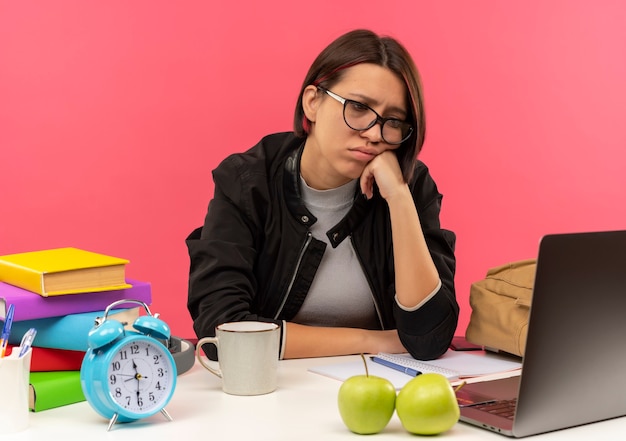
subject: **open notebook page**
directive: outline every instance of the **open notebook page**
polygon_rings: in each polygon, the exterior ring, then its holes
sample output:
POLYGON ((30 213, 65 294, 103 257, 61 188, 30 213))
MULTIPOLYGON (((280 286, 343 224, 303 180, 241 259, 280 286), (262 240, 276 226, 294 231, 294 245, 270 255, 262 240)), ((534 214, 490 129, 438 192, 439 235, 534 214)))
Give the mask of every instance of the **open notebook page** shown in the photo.
MULTIPOLYGON (((513 359, 495 354, 478 352, 472 353, 448 350, 443 356, 435 360, 423 361, 413 359, 409 354, 392 354, 393 360, 399 364, 408 361, 420 363, 419 369, 422 373, 431 372, 439 372, 437 368, 442 368, 452 371, 450 374, 446 375, 450 380, 487 375, 521 369, 521 362, 513 359)), ((365 374, 363 363, 361 359, 354 361, 333 363, 309 368, 310 372, 322 375, 342 381, 352 376, 365 374)), ((397 389, 402 388, 413 376, 397 371, 372 361, 368 355, 366 358, 369 374, 385 378, 391 381, 397 389)), ((388 358, 391 354, 383 354, 388 358)))

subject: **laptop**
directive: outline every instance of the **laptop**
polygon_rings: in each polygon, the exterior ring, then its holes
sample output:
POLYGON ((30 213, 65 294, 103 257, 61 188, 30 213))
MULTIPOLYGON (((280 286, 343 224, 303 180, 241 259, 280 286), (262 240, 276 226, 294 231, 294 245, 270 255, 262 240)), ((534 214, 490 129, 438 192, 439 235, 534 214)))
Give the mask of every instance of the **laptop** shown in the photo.
POLYGON ((540 242, 525 353, 520 376, 464 385, 457 393, 461 409, 460 420, 501 434, 518 438, 596 422, 626 415, 626 318, 626 231, 557 234, 544 236, 540 242), (516 403, 515 411, 507 411, 505 406, 510 402, 516 403))

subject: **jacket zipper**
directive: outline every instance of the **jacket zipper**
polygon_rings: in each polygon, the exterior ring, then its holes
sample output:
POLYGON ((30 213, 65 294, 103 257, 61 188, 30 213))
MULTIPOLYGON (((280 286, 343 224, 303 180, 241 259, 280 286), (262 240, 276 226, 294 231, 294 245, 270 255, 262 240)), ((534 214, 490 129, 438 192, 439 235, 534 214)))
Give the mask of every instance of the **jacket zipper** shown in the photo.
POLYGON ((382 330, 385 330, 385 327, 382 318, 377 300, 374 294, 374 290, 373 285, 371 281, 370 274, 366 270, 363 264, 362 259, 355 245, 354 240, 352 235, 350 235, 350 239, 351 243, 353 249, 365 276, 367 281, 370 288, 370 294, 372 298, 375 308, 380 325, 382 330))
POLYGON ((289 296, 297 275, 302 262, 303 257, 308 247, 312 240, 312 233, 307 232, 306 239, 299 253, 296 266, 283 299, 279 308, 277 312, 274 317, 275 320, 277 320, 284 307, 289 296))

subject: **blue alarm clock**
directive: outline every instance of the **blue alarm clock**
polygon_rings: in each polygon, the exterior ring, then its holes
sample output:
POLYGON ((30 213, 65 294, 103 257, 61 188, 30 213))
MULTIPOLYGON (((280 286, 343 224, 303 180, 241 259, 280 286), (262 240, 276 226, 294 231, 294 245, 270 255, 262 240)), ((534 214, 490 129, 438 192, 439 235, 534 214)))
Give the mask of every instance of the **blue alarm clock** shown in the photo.
POLYGON ((88 335, 88 349, 82 363, 80 371, 81 386, 87 401, 97 413, 110 420, 107 431, 117 422, 132 422, 161 412, 169 421, 173 420, 165 409, 175 390, 177 377, 177 370, 174 358, 170 352, 160 340, 169 340, 171 332, 168 325, 150 312, 148 306, 143 302, 135 300, 121 300, 108 305, 102 318, 98 318, 88 335), (148 314, 137 318, 133 324, 134 331, 125 329, 121 322, 108 317, 110 310, 119 304, 135 303, 143 306, 148 314))

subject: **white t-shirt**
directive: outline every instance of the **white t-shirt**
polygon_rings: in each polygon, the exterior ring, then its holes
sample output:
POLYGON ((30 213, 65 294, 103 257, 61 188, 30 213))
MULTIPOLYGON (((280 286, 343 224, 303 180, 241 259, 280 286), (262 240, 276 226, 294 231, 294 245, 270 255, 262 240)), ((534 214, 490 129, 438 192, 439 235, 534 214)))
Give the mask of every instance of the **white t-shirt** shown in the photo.
POLYGON ((327 246, 309 291, 300 310, 294 318, 293 322, 307 325, 349 327, 368 329, 381 329, 374 304, 371 290, 349 237, 333 248, 326 234, 333 227, 345 216, 352 206, 358 179, 337 188, 323 191, 311 189, 301 177, 301 185, 303 200, 306 206, 317 219, 310 231, 315 238, 325 242, 327 246))

